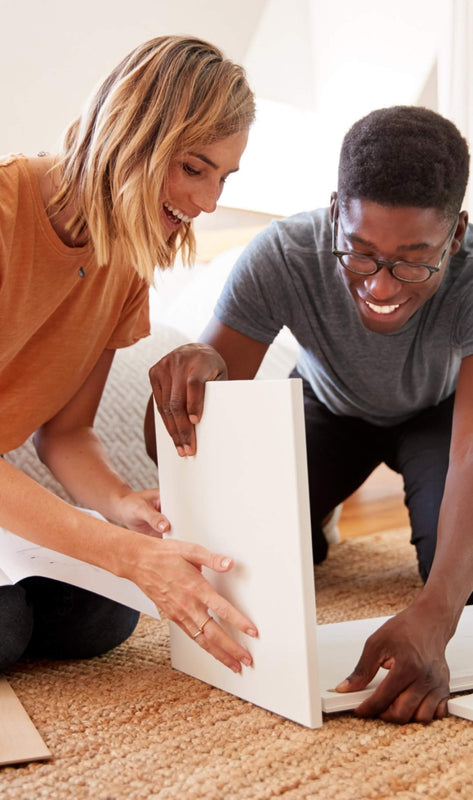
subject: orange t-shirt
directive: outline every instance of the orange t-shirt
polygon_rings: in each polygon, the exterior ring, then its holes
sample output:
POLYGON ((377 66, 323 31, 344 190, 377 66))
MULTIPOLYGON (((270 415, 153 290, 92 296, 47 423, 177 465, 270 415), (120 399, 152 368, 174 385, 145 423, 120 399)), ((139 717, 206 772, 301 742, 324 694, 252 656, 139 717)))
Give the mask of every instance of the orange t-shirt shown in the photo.
POLYGON ((149 333, 148 287, 132 267, 119 263, 98 267, 93 250, 90 246, 69 248, 59 239, 51 226, 44 207, 37 178, 24 155, 15 155, 0 159, 0 453, 4 453, 22 444, 26 438, 61 410, 83 384, 104 350, 128 346, 149 333))

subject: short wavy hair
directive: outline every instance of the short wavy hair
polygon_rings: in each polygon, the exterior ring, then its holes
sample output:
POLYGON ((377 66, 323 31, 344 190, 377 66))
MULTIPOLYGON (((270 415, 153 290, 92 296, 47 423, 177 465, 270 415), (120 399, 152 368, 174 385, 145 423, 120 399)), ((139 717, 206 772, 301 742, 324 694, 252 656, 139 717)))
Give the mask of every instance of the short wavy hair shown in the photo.
POLYGON ((453 218, 459 213, 466 189, 469 171, 469 154, 467 142, 453 123, 436 112, 422 107, 410 106, 394 106, 373 111, 355 123, 343 139, 339 163, 338 182, 339 201, 343 206, 349 198, 363 198, 383 205, 398 206, 409 206, 439 209, 447 218, 453 218))
POLYGON ((62 181, 51 204, 58 212, 70 206, 75 211, 67 226, 75 238, 87 228, 99 265, 107 264, 116 256, 131 263, 143 278, 152 284, 155 265, 164 268, 171 265, 181 248, 185 262, 192 260, 196 248, 191 225, 183 222, 170 237, 161 220, 162 193, 171 161, 179 152, 196 144, 208 144, 247 129, 255 118, 255 101, 242 67, 225 58, 218 48, 200 39, 182 36, 161 36, 140 45, 121 61, 92 96, 81 114, 65 132, 61 151, 62 181))

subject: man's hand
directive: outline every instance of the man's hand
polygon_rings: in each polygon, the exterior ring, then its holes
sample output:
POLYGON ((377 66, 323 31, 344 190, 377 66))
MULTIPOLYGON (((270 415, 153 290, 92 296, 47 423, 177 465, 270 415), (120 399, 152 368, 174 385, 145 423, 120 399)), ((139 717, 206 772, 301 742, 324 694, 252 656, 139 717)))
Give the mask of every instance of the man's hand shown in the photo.
MULTIPOLYGON (((201 419, 204 401, 205 383, 210 380, 227 380, 227 368, 223 359, 215 349, 205 344, 195 343, 181 346, 170 352, 149 370, 149 375, 157 406, 166 427, 173 440, 180 456, 194 455, 196 451, 195 424, 201 419)), ((150 453, 150 438, 153 434, 147 433, 147 448, 150 453)), ((150 429, 149 420, 152 411, 149 407, 147 414, 147 425, 150 429)))
POLYGON ((359 661, 351 675, 337 687, 337 691, 344 692, 363 690, 374 677, 380 667, 387 668, 388 674, 371 695, 354 711, 359 717, 379 717, 385 721, 401 724, 411 721, 427 723, 436 718, 447 716, 447 702, 449 695, 449 671, 445 658, 445 648, 448 640, 431 615, 420 613, 412 606, 391 619, 368 638, 359 661))

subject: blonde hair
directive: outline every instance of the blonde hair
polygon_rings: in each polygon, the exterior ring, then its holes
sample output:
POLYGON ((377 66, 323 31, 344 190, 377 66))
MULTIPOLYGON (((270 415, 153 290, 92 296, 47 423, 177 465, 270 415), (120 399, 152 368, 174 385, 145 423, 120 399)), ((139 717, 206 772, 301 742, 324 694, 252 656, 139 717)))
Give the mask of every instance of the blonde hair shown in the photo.
POLYGON ((171 162, 177 153, 197 144, 208 144, 249 128, 255 116, 254 96, 248 85, 243 68, 224 58, 219 49, 201 39, 179 36, 163 36, 151 40, 136 48, 112 71, 92 97, 80 117, 71 124, 64 134, 61 156, 62 177, 59 188, 50 204, 59 212, 69 206, 75 210, 67 226, 75 239, 86 227, 100 265, 108 264, 114 256, 128 260, 145 280, 152 284, 155 265, 164 268, 172 264, 178 251, 182 248, 184 261, 189 262, 194 255, 195 245, 191 224, 181 223, 179 230, 171 235, 164 229, 161 217, 162 194, 171 162))

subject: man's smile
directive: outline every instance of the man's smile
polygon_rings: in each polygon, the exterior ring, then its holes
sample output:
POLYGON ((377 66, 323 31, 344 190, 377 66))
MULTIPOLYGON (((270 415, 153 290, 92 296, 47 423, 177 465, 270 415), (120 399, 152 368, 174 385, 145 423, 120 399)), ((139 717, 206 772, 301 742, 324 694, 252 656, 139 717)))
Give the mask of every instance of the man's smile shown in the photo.
POLYGON ((365 300, 366 305, 373 311, 377 313, 387 315, 385 314, 390 314, 397 310, 400 306, 400 304, 392 305, 384 305, 380 306, 365 300))

